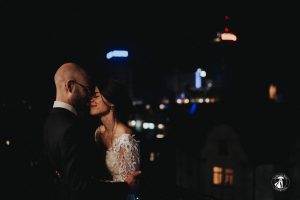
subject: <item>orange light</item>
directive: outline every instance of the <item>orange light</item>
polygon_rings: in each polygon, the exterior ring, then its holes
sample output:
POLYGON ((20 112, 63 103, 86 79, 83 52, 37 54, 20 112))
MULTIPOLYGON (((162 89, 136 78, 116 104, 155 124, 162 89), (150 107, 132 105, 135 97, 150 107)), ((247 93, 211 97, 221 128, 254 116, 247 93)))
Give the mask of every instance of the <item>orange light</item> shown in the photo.
POLYGON ((236 35, 235 35, 232 33, 222 33, 221 36, 222 41, 223 40, 227 40, 236 41, 237 39, 236 35))
POLYGON ((221 167, 215 166, 213 168, 213 184, 218 185, 222 184, 222 173, 223 169, 221 167))
POLYGON ((276 100, 277 98, 277 87, 275 85, 271 84, 269 87, 269 98, 273 100, 276 100))

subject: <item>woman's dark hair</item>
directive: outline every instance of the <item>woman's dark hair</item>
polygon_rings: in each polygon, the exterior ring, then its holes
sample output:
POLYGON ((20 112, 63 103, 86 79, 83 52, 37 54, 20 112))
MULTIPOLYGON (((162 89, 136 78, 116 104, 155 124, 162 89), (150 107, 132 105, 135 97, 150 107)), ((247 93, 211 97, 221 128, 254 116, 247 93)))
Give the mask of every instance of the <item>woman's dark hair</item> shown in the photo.
POLYGON ((117 119, 122 122, 127 124, 128 118, 129 120, 129 115, 132 109, 132 101, 129 95, 128 89, 125 83, 124 83, 119 80, 110 78, 108 79, 104 79, 106 80, 96 82, 96 86, 97 86, 100 92, 110 103, 114 104, 114 112, 116 116, 117 119))

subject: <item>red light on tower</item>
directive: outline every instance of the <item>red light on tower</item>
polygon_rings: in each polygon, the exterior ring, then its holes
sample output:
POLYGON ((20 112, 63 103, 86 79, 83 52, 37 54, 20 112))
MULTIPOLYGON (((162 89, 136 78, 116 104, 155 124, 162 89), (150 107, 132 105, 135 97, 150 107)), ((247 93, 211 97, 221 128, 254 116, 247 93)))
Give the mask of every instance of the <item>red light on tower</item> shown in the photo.
POLYGON ((225 18, 225 20, 229 20, 229 16, 226 15, 225 18))
POLYGON ((229 32, 229 28, 227 27, 226 26, 224 30, 227 34, 229 32))

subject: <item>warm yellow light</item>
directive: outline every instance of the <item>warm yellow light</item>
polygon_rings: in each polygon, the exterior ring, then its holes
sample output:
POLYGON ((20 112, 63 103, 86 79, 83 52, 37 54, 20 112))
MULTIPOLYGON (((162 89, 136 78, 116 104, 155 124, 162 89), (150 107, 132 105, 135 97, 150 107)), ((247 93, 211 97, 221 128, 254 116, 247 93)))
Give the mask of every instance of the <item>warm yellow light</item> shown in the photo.
POLYGON ((235 35, 232 33, 222 33, 221 36, 222 41, 223 40, 227 40, 236 41, 237 39, 236 35, 235 35))
POLYGON ((220 185, 222 182, 222 173, 223 169, 221 167, 215 166, 213 168, 213 184, 218 185, 220 185))
POLYGON ((165 125, 164 127, 164 124, 158 124, 158 129, 164 129, 165 125))
POLYGON ((163 134, 158 134, 157 133, 156 138, 161 139, 165 137, 165 135, 163 134))
POLYGON ((165 109, 165 105, 164 104, 160 104, 159 107, 160 111, 161 110, 165 109))
POLYGON ((187 99, 184 99, 184 103, 187 104, 189 103, 189 99, 185 98, 187 99))
POLYGON ((221 39, 218 37, 217 37, 213 39, 213 42, 221 42, 221 39))
POLYGON ((271 84, 269 88, 269 98, 275 100, 277 99, 277 87, 275 85, 271 84))
POLYGON ((128 123, 129 126, 134 127, 136 125, 136 121, 134 120, 130 120, 128 123))
POLYGON ((203 103, 204 102, 203 98, 199 98, 198 101, 198 103, 203 103))
POLYGON ((182 99, 178 99, 176 100, 177 104, 181 104, 182 103, 182 99))
POLYGON ((155 154, 156 153, 152 152, 151 151, 149 159, 152 163, 155 159, 155 154))
POLYGON ((210 99, 209 98, 205 98, 205 102, 208 103, 210 102, 210 99))

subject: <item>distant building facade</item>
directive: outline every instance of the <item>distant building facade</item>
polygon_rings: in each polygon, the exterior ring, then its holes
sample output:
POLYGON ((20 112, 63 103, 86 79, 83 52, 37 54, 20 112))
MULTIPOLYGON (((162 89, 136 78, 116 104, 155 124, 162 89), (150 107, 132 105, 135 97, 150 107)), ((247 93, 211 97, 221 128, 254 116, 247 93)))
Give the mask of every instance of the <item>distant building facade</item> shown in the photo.
POLYGON ((230 126, 226 125, 215 126, 212 131, 207 134, 206 142, 203 147, 199 146, 199 152, 185 152, 178 149, 176 153, 176 163, 177 169, 176 178, 176 183, 178 187, 187 188, 200 195, 209 195, 218 199, 223 200, 246 199, 244 200, 252 199, 252 178, 251 169, 248 165, 248 159, 241 146, 236 133, 230 126))

